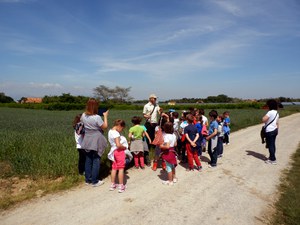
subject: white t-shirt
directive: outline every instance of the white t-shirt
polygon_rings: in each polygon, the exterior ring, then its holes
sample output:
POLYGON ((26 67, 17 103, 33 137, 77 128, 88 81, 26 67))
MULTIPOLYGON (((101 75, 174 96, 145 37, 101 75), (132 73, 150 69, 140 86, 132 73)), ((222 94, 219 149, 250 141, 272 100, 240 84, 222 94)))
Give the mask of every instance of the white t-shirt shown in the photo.
POLYGON ((82 148, 81 145, 83 138, 83 136, 76 133, 78 132, 74 131, 76 144, 77 149, 81 149, 82 148))
POLYGON ((112 160, 110 161, 115 161, 114 156, 114 151, 117 149, 115 141, 115 138, 120 137, 120 144, 126 147, 125 152, 125 154, 130 154, 129 157, 133 157, 132 156, 129 151, 129 153, 127 153, 128 149, 128 143, 125 137, 124 136, 120 136, 119 132, 118 132, 115 130, 110 130, 108 134, 109 141, 111 145, 111 148, 109 153, 108 154, 108 159, 112 160))
POLYGON ((173 125, 174 131, 178 131, 179 129, 179 124, 180 120, 177 118, 175 119, 174 120, 173 125))
POLYGON ((164 142, 166 143, 170 143, 170 147, 174 147, 177 139, 175 134, 173 134, 163 133, 164 142))
POLYGON ((208 120, 206 116, 202 115, 202 119, 203 125, 207 126, 208 124, 208 120))
POLYGON ((188 122, 187 121, 183 121, 180 125, 182 135, 183 133, 184 135, 184 129, 187 125, 188 127, 188 122))
POLYGON ((266 129, 266 132, 270 132, 275 130, 277 128, 277 124, 279 117, 279 115, 277 111, 275 110, 271 110, 269 111, 268 111, 266 115, 270 118, 268 120, 265 124, 265 127, 268 123, 269 124, 266 129), (270 125, 269 123, 275 118, 275 119, 270 125), (277 114, 277 116, 275 115, 277 114), (276 116, 276 119, 275 117, 276 116))
POLYGON ((111 146, 111 151, 113 151, 117 149, 117 148, 116 144, 115 139, 121 136, 119 132, 115 130, 110 129, 108 133, 108 139, 111 146))

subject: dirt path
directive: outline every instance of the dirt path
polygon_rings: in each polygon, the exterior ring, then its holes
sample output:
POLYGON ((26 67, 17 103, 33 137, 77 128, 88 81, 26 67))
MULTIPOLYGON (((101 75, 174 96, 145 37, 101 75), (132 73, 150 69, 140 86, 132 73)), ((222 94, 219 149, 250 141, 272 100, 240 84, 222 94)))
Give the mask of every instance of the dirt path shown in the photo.
MULTIPOLYGON (((149 167, 144 171, 129 170, 127 174, 127 180, 128 188, 125 193, 120 194, 115 191, 108 191, 110 180, 106 179, 106 183, 100 187, 94 188, 83 185, 73 190, 59 194, 49 195, 22 205, 15 209, 2 213, 0 219, 0 224, 65 224, 101 224, 105 225, 112 224, 135 224, 139 225, 144 224, 156 225, 161 224, 193 224, 197 225, 216 224, 228 225, 253 224, 264 224, 267 214, 272 208, 272 203, 276 200, 277 192, 277 187, 282 170, 288 167, 291 154, 295 151, 300 141, 300 114, 295 114, 280 120, 280 129, 277 141, 277 155, 278 165, 268 165, 264 163, 264 155, 267 155, 267 150, 260 142, 259 133, 261 126, 257 125, 234 133, 230 136, 231 145, 225 146, 223 158, 219 160, 218 168, 209 169, 207 163, 203 162, 203 172, 186 172, 182 165, 177 167, 179 182, 173 186, 165 186, 161 184, 161 178, 166 176, 159 170, 152 172, 149 167)), ((204 154, 204 158, 208 158, 208 154, 204 154)))

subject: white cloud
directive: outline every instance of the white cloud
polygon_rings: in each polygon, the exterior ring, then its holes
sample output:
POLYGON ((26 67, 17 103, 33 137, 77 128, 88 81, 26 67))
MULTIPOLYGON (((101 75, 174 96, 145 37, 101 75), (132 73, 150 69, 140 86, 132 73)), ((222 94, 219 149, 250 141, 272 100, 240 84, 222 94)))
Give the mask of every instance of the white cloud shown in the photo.
POLYGON ((54 53, 54 50, 46 47, 44 46, 46 45, 40 46, 35 41, 30 38, 20 38, 22 37, 17 38, 11 37, 13 38, 9 39, 5 45, 5 48, 11 51, 24 54, 50 54, 54 53))
POLYGON ((40 88, 45 89, 43 88, 50 89, 63 89, 63 86, 57 83, 40 83, 30 82, 29 85, 30 83, 30 87, 40 89, 40 88))

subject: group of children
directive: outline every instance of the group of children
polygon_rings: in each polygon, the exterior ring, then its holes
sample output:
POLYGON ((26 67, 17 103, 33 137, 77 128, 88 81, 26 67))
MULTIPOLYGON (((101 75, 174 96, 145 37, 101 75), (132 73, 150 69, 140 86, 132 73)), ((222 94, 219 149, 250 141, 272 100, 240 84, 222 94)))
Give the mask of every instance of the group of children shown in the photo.
MULTIPOLYGON (((114 191, 117 187, 120 193, 124 192, 126 188, 124 181, 124 168, 133 158, 134 162, 134 168, 139 169, 145 169, 145 164, 144 153, 149 152, 150 146, 154 146, 155 152, 152 169, 156 171, 159 160, 162 160, 162 168, 167 171, 168 176, 168 180, 162 182, 163 184, 172 185, 177 182, 175 169, 177 165, 177 158, 181 158, 181 163, 188 163, 187 171, 202 170, 202 165, 200 159, 201 153, 207 150, 210 157, 209 167, 216 167, 218 158, 222 157, 223 153, 223 144, 229 144, 230 123, 229 112, 224 112, 223 115, 218 115, 217 111, 213 110, 209 112, 210 124, 204 114, 204 109, 197 110, 183 111, 180 118, 178 112, 171 110, 167 113, 161 112, 159 123, 155 130, 156 134, 154 141, 150 139, 145 126, 141 124, 143 118, 136 116, 132 117, 133 126, 129 128, 128 140, 121 134, 125 126, 125 121, 120 119, 115 120, 113 126, 108 133, 108 138, 111 148, 108 157, 112 162, 111 179, 110 191, 114 191), (116 184, 117 174, 119 184, 116 184)), ((74 125, 75 133, 75 137, 79 154, 79 158, 78 169, 81 174, 84 172, 83 151, 80 147, 80 142, 83 136, 82 131, 78 132, 80 124, 80 120, 74 125)))

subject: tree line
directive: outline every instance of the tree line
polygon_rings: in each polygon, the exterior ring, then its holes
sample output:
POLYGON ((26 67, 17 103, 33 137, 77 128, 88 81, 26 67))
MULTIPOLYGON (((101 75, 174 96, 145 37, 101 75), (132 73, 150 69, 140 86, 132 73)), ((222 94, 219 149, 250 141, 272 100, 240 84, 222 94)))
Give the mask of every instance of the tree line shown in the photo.
MULTIPOLYGON (((93 97, 105 104, 137 104, 146 103, 149 99, 134 101, 134 98, 130 96, 131 87, 124 87, 116 86, 113 88, 104 85, 100 85, 93 89, 93 97)), ((171 99, 160 103, 167 103, 172 101, 178 103, 185 103, 189 104, 202 103, 235 103, 244 102, 245 100, 230 97, 224 94, 222 94, 215 96, 209 96, 206 98, 193 98, 171 99)), ((61 103, 84 104, 87 102, 90 97, 78 95, 78 96, 71 95, 70 93, 63 93, 58 96, 49 96, 47 95, 42 98, 42 103, 48 104, 53 103, 61 103)), ((0 92, 0 103, 8 103, 15 102, 14 99, 2 92, 0 92)), ((294 98, 278 97, 280 98, 275 98, 280 102, 299 102, 300 99, 294 98)), ((26 102, 26 97, 22 97, 18 102, 26 102)), ((269 99, 259 99, 258 102, 264 102, 269 99)))

